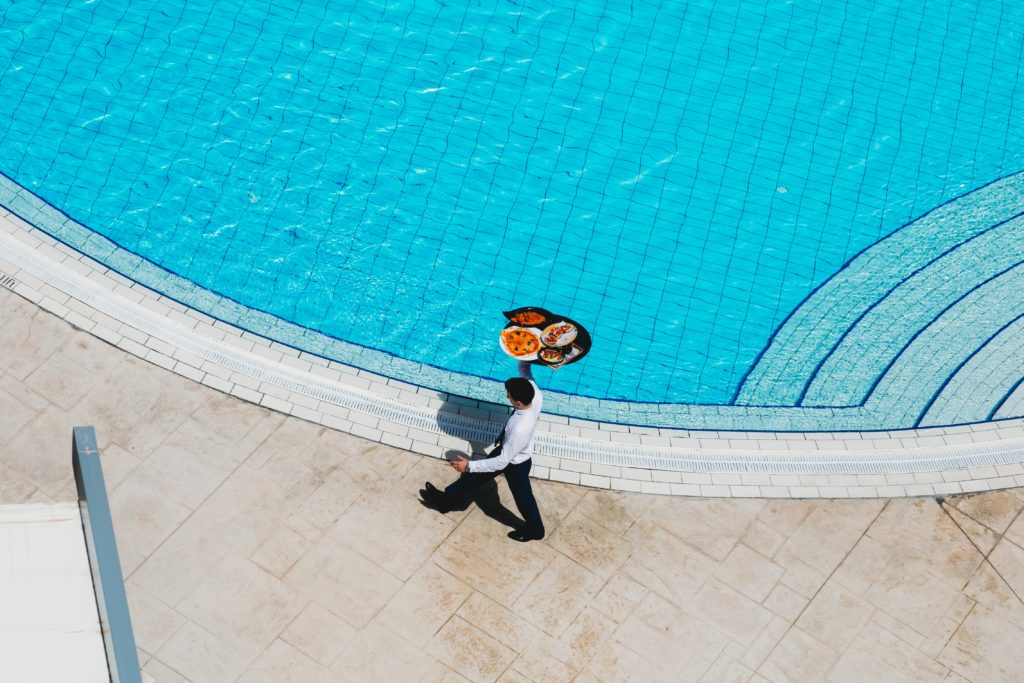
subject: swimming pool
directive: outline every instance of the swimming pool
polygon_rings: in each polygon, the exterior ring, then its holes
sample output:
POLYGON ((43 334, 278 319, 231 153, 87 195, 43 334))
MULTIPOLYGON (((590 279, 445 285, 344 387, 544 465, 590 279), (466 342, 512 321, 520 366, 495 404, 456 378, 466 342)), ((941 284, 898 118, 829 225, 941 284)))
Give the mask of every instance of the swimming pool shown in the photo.
MULTIPOLYGON (((859 364, 821 330, 843 323, 807 311, 843 308, 845 279, 867 257, 880 272, 899 272, 908 252, 887 250, 885 239, 949 206, 968 211, 1024 165, 1016 117, 1024 97, 1018 86, 1024 9, 1013 3, 927 5, 894 1, 868 4, 728 2, 642 4, 484 3, 469 7, 420 2, 362 3, 13 2, 4 12, 0 32, 0 172, 124 251, 101 250, 100 259, 192 305, 265 335, 413 382, 474 395, 473 378, 503 378, 510 366, 495 344, 503 309, 532 304, 566 312, 590 327, 595 346, 584 362, 540 379, 543 386, 569 395, 655 405, 858 407, 879 390, 915 328, 892 342, 888 360, 859 364), (809 315, 803 348, 827 350, 817 356, 778 350, 788 328, 809 315), (839 379, 860 389, 832 396, 826 388, 839 379)), ((886 289, 847 316, 875 333, 908 309, 875 305, 886 289)), ((910 249, 962 255, 945 230, 905 229, 919 240, 910 249)), ((56 219, 43 228, 86 252, 100 242, 56 219)), ((1011 192, 989 211, 993 224, 1010 218, 1019 199, 1011 192)), ((1006 379, 993 401, 1004 407, 1018 386, 1006 379)), ((983 356, 972 347, 943 372, 983 356)), ((1012 220, 1003 239, 1021 241, 1012 220)))

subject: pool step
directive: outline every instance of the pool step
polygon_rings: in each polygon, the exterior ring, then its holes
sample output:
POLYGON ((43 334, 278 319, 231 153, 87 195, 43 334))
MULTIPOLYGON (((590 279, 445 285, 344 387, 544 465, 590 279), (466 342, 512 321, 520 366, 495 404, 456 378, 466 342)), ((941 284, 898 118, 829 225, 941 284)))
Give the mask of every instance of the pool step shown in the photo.
MULTIPOLYGON (((1014 354, 1014 339, 999 332, 1013 321, 1024 301, 1024 173, 1014 174, 939 207, 862 252, 806 299, 778 330, 736 394, 736 405, 823 407, 863 407, 874 412, 903 411, 928 424, 946 424, 983 419, 1008 401, 1008 394, 1023 373, 1016 363, 998 361, 1014 354), (973 387, 972 398, 962 401, 950 397, 967 386, 973 387)), ((1015 351, 1024 347, 1018 335, 1015 351)))

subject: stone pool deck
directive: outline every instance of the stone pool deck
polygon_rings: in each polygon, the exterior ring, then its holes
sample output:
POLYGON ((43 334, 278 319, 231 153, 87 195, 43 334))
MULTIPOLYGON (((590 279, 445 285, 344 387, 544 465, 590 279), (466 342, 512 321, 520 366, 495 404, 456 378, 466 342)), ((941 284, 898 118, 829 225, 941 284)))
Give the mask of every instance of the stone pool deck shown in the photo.
POLYGON ((1024 491, 1018 489, 945 497, 844 500, 701 499, 613 491, 548 481, 535 484, 550 536, 525 546, 506 540, 502 507, 512 506, 503 484, 498 487, 500 502, 443 517, 418 505, 416 491, 426 479, 445 483, 453 474, 439 459, 344 433, 232 397, 120 350, 6 289, 0 289, 0 342, 7 352, 0 376, 0 503, 72 501, 75 495, 70 463, 70 427, 90 423, 97 429, 145 682, 494 681, 976 681, 1020 681, 1019 652, 1024 651, 1024 491))

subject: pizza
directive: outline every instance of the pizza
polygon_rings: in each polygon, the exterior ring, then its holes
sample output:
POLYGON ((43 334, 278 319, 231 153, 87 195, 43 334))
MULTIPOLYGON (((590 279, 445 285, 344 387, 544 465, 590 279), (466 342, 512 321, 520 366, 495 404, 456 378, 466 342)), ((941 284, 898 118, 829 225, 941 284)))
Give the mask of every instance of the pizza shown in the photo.
POLYGON ((508 353, 515 357, 520 357, 529 356, 537 353, 541 347, 541 342, 536 332, 527 329, 516 327, 512 327, 506 329, 501 332, 501 338, 508 353))
POLYGON ((542 337, 544 345, 552 347, 559 347, 567 345, 573 341, 577 335, 577 330, 575 326, 567 322, 563 321, 549 326, 543 330, 542 337))
POLYGON ((516 323, 521 325, 532 326, 538 325, 544 322, 545 318, 543 315, 534 311, 524 311, 512 316, 511 320, 516 323))

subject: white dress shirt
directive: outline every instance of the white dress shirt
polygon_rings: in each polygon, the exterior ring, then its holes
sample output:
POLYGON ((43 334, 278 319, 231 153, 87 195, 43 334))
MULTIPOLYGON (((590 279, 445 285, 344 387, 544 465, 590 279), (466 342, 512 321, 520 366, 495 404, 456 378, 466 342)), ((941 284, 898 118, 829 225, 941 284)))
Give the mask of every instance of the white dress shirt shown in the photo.
POLYGON ((530 364, 520 362, 520 375, 530 381, 535 391, 534 398, 526 408, 516 408, 506 425, 501 453, 496 457, 468 462, 467 471, 475 473, 495 472, 503 469, 510 464, 520 464, 532 457, 534 436, 543 405, 542 393, 532 377, 530 364))

